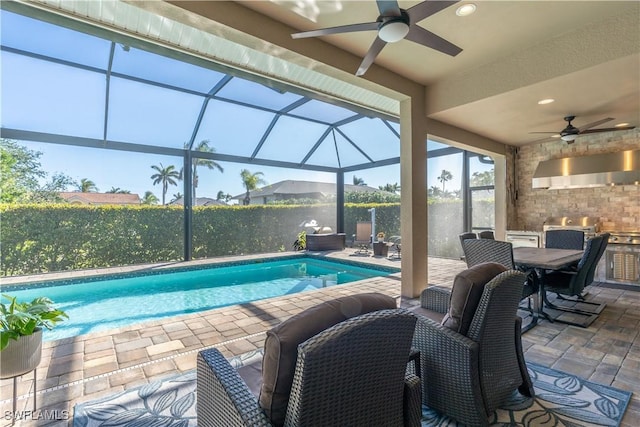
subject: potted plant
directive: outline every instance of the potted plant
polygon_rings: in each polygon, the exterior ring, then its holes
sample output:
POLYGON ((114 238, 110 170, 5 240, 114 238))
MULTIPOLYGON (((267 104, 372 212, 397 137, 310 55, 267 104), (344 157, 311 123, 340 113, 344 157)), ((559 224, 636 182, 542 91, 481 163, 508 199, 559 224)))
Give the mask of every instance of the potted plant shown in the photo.
POLYGON ((377 238, 378 242, 383 242, 385 237, 385 233, 382 231, 377 233, 377 238))
POLYGON ((8 295, 2 295, 9 303, 0 303, 0 378, 8 378, 18 376, 35 369, 41 360, 42 340, 42 328, 52 329, 58 323, 69 316, 63 311, 55 308, 52 301, 45 297, 36 298, 30 302, 18 302, 16 297, 12 297, 8 295))
POLYGON ((298 232, 297 238, 294 242, 292 246, 295 251, 301 251, 306 249, 306 231, 302 230, 299 234, 298 232))

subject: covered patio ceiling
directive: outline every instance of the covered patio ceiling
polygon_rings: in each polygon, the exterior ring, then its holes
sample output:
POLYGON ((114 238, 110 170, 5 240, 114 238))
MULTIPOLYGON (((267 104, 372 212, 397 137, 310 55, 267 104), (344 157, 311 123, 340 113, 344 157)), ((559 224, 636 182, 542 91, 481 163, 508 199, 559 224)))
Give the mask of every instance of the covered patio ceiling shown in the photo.
POLYGON ((399 126, 397 118, 279 82, 260 77, 139 39, 11 2, 2 2, 2 137, 7 138, 148 153, 183 156, 188 148, 191 156, 231 162, 330 172, 345 172, 399 163, 399 126), (206 140, 215 152, 198 152, 198 143, 206 140))

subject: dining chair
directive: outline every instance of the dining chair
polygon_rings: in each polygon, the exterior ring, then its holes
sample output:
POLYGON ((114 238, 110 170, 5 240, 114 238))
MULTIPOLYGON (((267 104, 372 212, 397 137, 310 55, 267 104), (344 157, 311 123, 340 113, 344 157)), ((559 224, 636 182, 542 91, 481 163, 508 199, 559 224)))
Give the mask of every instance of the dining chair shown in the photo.
POLYGON ((582 295, 585 288, 593 283, 595 268, 607 244, 606 236, 600 235, 587 240, 584 252, 576 267, 572 269, 544 272, 540 278, 540 291, 542 295, 544 307, 560 311, 586 316, 584 321, 562 319, 556 318, 555 321, 583 327, 586 327, 593 322, 606 306, 606 304, 593 301, 586 301, 582 295), (555 302, 549 301, 547 292, 554 292, 560 296, 555 302), (588 309, 584 305, 596 307, 592 310, 588 309), (577 297, 572 299, 566 297, 577 297))
MULTIPOLYGON (((512 243, 503 241, 488 239, 467 239, 462 241, 463 250, 467 267, 472 267, 479 264, 490 262, 498 263, 509 269, 517 270, 514 260, 512 243)), ((526 332, 532 328, 537 324, 539 309, 539 301, 538 296, 539 286, 537 273, 533 270, 527 270, 522 292, 522 300, 527 299, 527 306, 521 308, 528 311, 531 315, 531 321, 523 326, 522 332, 526 332), (533 306, 531 304, 531 299, 535 300, 533 306)))
POLYGON ((495 239, 494 234, 494 232, 490 230, 483 230, 485 231, 480 231, 478 234, 478 238, 483 239, 495 239))
POLYGON ((548 230, 545 234, 545 247, 550 248, 583 250, 584 246, 584 232, 579 230, 548 230))
MULTIPOLYGON (((469 239, 476 239, 477 237, 476 233, 472 232, 465 232, 460 234, 459 233, 459 238, 462 248, 463 242, 464 240, 469 239)), ((464 261, 465 259, 464 255, 463 255, 459 258, 464 261)))

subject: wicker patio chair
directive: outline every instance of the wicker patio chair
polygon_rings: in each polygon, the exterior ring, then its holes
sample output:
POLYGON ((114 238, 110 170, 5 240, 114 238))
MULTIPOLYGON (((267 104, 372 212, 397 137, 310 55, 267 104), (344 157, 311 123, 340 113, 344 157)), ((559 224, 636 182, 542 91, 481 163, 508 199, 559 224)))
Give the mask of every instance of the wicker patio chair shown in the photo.
POLYGON ((497 263, 487 263, 475 266, 457 275, 452 290, 430 286, 421 294, 421 307, 413 310, 418 316, 413 345, 415 349, 420 351, 423 382, 423 403, 467 426, 487 426, 494 411, 506 402, 515 390, 528 397, 534 397, 534 389, 525 364, 520 336, 521 320, 516 314, 521 295, 520 286, 526 278, 525 273, 507 269, 497 263))
MULTIPOLYGON (((509 242, 501 241, 490 239, 476 239, 462 241, 463 250, 468 268, 469 267, 488 262, 493 262, 498 263, 504 266, 508 269, 517 269, 514 262, 513 251, 513 245, 509 242)), ((527 299, 527 306, 522 308, 528 310, 531 314, 531 321, 523 327, 523 332, 527 331, 537 324, 537 319, 540 302, 538 298, 539 284, 539 279, 537 273, 533 270, 529 270, 522 288, 522 299, 527 299), (533 299, 534 303, 532 308, 531 299, 533 299)))
POLYGON ((577 230, 548 230, 545 234, 545 247, 549 248, 582 250, 584 247, 584 232, 577 230))
MULTIPOLYGON (((470 232, 466 232, 464 233, 459 234, 459 239, 462 247, 464 240, 471 239, 475 239, 479 237, 475 234, 477 233, 470 232)), ((464 255, 460 257, 461 260, 465 260, 465 259, 464 255)))
MULTIPOLYGON (((243 379, 217 349, 200 351, 197 361, 197 405, 198 425, 202 427, 217 426, 327 426, 331 425, 368 426, 376 425, 393 426, 420 426, 421 416, 420 380, 415 374, 406 373, 417 316, 403 309, 383 309, 352 317, 337 323, 297 345, 297 351, 289 394, 284 402, 286 411, 280 414, 271 406, 263 406, 264 386, 261 390, 259 398, 251 391, 243 379)), ((297 317, 291 326, 298 329, 307 327, 310 323, 300 324, 297 317)), ((262 370, 266 370, 268 344, 266 344, 262 370)), ((278 363, 277 368, 281 370, 288 366, 285 360, 278 363)), ((262 372, 262 378, 268 382, 268 372, 262 372)), ((287 340, 290 330, 281 337, 287 340)))
POLYGON ((495 239, 494 234, 494 232, 490 230, 483 230, 485 231, 480 231, 478 234, 478 238, 483 239, 495 239))

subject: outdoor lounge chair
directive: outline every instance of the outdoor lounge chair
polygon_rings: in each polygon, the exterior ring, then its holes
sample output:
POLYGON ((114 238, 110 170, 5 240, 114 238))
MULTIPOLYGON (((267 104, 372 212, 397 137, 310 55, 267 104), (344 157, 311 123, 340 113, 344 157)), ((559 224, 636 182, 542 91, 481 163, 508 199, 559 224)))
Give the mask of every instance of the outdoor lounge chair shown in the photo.
POLYGON ((353 239, 353 246, 357 248, 354 254, 369 254, 372 241, 372 223, 369 221, 365 221, 361 222, 356 222, 356 232, 353 239))
POLYGON ((235 370, 217 349, 210 349, 199 352, 197 362, 197 416, 199 427, 222 426, 387 426, 420 426, 421 416, 420 379, 406 370, 417 316, 403 309, 397 309, 395 299, 384 295, 372 293, 338 298, 310 308, 280 324, 268 332, 263 361, 235 370))
POLYGON ((516 314, 521 297, 521 286, 527 276, 523 272, 508 270, 497 262, 477 265, 458 274, 451 290, 434 286, 429 287, 421 293, 421 306, 413 310, 418 316, 413 347, 420 352, 423 386, 423 403, 467 426, 488 426, 490 418, 495 410, 503 405, 516 389, 524 396, 534 397, 534 390, 523 355, 521 340, 521 318, 516 314))

